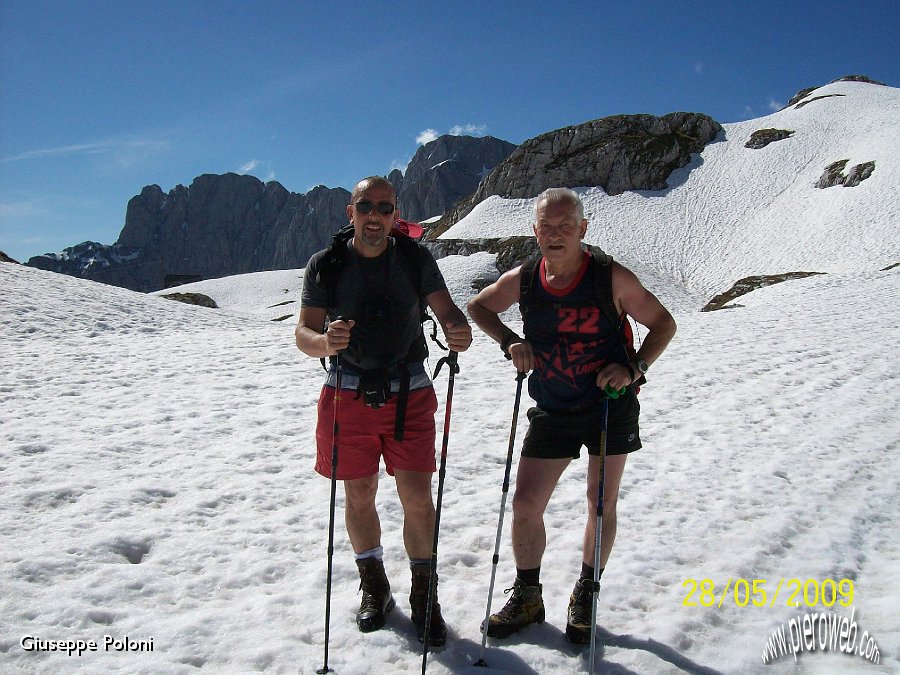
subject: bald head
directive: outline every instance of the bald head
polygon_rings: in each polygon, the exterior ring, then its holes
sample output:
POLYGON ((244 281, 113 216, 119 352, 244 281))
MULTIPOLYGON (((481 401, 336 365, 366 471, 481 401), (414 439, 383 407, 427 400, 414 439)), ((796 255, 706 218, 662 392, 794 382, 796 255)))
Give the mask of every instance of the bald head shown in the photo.
POLYGON ((379 176, 370 176, 359 181, 352 192, 351 200, 352 204, 359 200, 363 193, 370 188, 376 188, 389 190, 394 200, 396 200, 396 194, 393 186, 386 178, 379 176))

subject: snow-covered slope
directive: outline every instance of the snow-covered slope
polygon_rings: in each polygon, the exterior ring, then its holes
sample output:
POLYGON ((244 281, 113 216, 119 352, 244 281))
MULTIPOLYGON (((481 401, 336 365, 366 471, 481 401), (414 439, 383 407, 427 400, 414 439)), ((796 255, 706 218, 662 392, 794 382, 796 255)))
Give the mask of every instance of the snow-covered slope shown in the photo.
MULTIPOLYGON (((601 188, 587 186, 582 192, 590 225, 586 239, 627 263, 642 262, 709 299, 743 276, 801 271, 846 272, 878 270, 900 260, 900 89, 866 83, 841 81, 810 91, 799 110, 796 105, 762 118, 724 126, 724 133, 688 166, 672 174, 669 189, 661 192, 628 192, 610 198, 601 188), (875 172, 857 187, 814 187, 828 165, 847 158, 849 167, 874 160, 875 172), (768 127, 793 131, 793 136, 756 150, 743 147, 754 131, 768 127)), ((530 234, 533 200, 506 200, 492 196, 443 235, 444 239, 530 234)))
MULTIPOLYGON (((830 97, 750 124, 736 125, 667 194, 607 196, 585 189, 594 225, 590 236, 632 267, 675 313, 680 331, 641 392, 643 449, 628 459, 619 507, 618 540, 603 579, 599 611, 602 673, 900 672, 900 542, 900 363, 893 356, 900 334, 900 266, 881 272, 897 255, 896 159, 874 142, 864 152, 835 147, 809 150, 798 115, 808 109, 827 128, 826 111, 844 100, 830 97), (826 613, 851 618, 880 651, 877 666, 857 655, 823 652, 781 657, 767 667, 760 658, 772 633, 806 617, 826 613), (742 275, 801 269, 830 272, 753 291, 728 311, 698 313, 701 301, 742 275), (850 154, 852 162, 876 160, 876 173, 857 188, 806 189, 825 164, 850 154), (725 170, 728 152, 748 154, 747 167, 766 154, 807 158, 802 181, 776 159, 768 184, 725 170), (756 151, 738 149, 754 127, 797 127, 796 137, 756 151), (847 579, 854 594, 826 607, 814 590, 847 579), (740 580, 765 579, 766 606, 753 607, 740 580), (804 245, 790 248, 791 235, 775 225, 798 222, 804 245), (718 187, 688 188, 719 165, 718 187), (865 227, 838 223, 837 212, 865 218, 865 227), (690 589, 706 579, 716 584, 714 598, 690 589), (682 240, 687 202, 691 239, 682 240), (608 227, 605 212, 623 226, 608 227)), ((270 321, 297 310, 302 270, 240 276, 181 287, 210 295, 222 309, 205 309, 11 264, 0 264, 0 671, 5 673, 312 672, 322 665, 329 482, 313 472, 315 406, 323 375, 319 363, 295 350, 292 321, 270 321), (77 656, 24 648, 34 641, 94 640, 99 650, 77 656), (152 643, 153 651, 104 651, 104 636, 152 643)), ((585 461, 572 464, 546 513, 550 540, 542 574, 548 621, 502 641, 490 641, 483 656, 491 668, 476 668, 496 529, 515 384, 513 370, 494 343, 477 331, 472 349, 462 356, 454 394, 439 553, 440 597, 450 629, 448 646, 428 659, 428 673, 584 673, 586 660, 563 637, 566 603, 580 564, 585 461)), ((409 572, 400 541, 401 515, 392 481, 384 477, 378 497, 388 571, 398 603, 384 631, 361 635, 354 624, 358 581, 346 533, 337 526, 329 665, 340 675, 419 671, 421 658, 408 609, 409 572)), ((528 231, 528 210, 491 199, 492 218, 476 224, 478 210, 458 227, 503 235, 528 231)), ((490 254, 439 261, 458 303, 471 297, 470 282, 491 270, 490 254)), ((514 577, 507 511, 493 607, 501 607, 514 577)), ((438 380, 440 430, 447 379, 438 380)), ((897 91, 866 85, 884 102, 897 91)), ((521 415, 517 446, 527 425, 521 415)))

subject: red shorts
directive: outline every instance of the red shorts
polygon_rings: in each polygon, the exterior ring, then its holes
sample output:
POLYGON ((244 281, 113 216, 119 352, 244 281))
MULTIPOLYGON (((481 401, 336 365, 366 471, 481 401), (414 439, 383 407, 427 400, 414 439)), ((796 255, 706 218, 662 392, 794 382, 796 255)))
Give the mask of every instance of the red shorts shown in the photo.
MULTIPOLYGON (((349 480, 367 477, 378 472, 380 459, 383 455, 388 474, 393 475, 395 470, 430 472, 436 471, 435 450, 436 429, 434 415, 437 409, 437 401, 433 386, 409 391, 403 441, 396 441, 394 436, 397 396, 392 396, 385 405, 377 409, 365 405, 354 390, 343 389, 338 405, 338 447, 337 480, 349 480)), ((325 386, 322 390, 318 404, 318 419, 316 432, 317 454, 315 469, 321 475, 331 478, 334 399, 335 388, 325 386)))

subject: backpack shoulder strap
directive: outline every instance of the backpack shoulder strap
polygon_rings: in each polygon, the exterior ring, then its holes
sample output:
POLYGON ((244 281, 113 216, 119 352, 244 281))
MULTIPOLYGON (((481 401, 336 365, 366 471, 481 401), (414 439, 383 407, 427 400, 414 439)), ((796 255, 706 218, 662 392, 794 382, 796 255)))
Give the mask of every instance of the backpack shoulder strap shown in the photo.
POLYGON ((619 327, 622 322, 622 318, 617 311, 612 292, 612 268, 613 258, 599 249, 591 249, 593 260, 595 295, 600 309, 613 326, 619 327))
POLYGON ((328 305, 333 307, 336 303, 336 292, 337 282, 346 260, 347 254, 347 246, 354 233, 353 224, 348 224, 339 229, 334 235, 321 260, 315 281, 327 291, 328 305))
POLYGON ((427 316, 427 305, 424 299, 422 289, 422 276, 423 268, 421 256, 420 244, 415 240, 396 228, 395 227, 391 234, 397 248, 398 256, 404 260, 406 265, 412 276, 412 280, 418 296, 420 311, 423 321, 427 316))
MULTIPOLYGON (((422 286, 422 276, 424 269, 422 258, 424 247, 417 241, 401 230, 395 227, 391 234, 397 248, 397 255, 404 260, 411 275, 413 284, 417 294, 421 324, 431 323, 431 339, 442 349, 446 351, 447 347, 441 343, 437 335, 437 321, 429 314, 427 302, 424 297, 422 286)), ((420 352, 413 351, 415 361, 422 352, 427 357, 428 351, 424 330, 421 335, 420 352)))
POLYGON ((523 319, 527 314, 530 308, 534 303, 533 296, 533 292, 536 275, 539 271, 539 267, 542 256, 538 254, 527 259, 522 263, 520 273, 520 291, 519 306, 523 319))

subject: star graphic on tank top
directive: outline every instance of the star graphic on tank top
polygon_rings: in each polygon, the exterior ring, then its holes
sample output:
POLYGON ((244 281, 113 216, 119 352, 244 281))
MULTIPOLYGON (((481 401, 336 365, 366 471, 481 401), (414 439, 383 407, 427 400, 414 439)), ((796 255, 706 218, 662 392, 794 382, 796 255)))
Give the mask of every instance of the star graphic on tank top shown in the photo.
POLYGON ((543 360, 545 365, 543 369, 543 379, 548 380, 558 379, 564 382, 569 388, 576 388, 577 366, 593 363, 596 357, 593 351, 596 346, 596 342, 586 343, 580 340, 575 340, 570 343, 568 340, 564 339, 557 342, 543 360))

